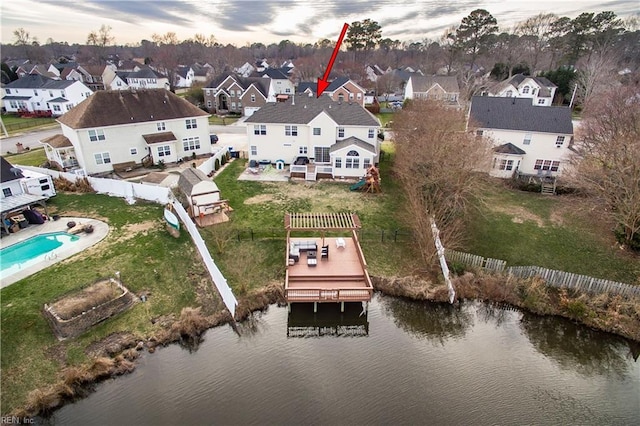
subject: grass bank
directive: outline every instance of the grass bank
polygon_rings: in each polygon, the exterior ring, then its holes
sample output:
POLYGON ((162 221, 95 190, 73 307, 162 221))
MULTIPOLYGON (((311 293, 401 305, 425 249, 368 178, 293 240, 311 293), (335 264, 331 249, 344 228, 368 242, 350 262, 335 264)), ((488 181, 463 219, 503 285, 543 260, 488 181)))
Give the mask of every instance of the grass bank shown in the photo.
POLYGON ((52 126, 57 124, 54 118, 26 118, 11 114, 2 114, 2 120, 9 135, 13 135, 28 131, 34 130, 40 128, 52 126))
POLYGON ((28 166, 32 166, 39 167, 47 161, 46 154, 44 148, 39 148, 35 149, 32 149, 19 154, 6 155, 5 157, 11 164, 28 166))

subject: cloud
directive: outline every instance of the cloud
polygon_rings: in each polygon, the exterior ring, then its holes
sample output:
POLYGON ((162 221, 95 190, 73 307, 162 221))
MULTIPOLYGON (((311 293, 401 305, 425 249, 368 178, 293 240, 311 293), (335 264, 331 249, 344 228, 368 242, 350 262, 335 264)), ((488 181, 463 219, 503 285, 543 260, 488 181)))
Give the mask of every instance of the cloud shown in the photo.
MULTIPOLYGON (((255 30, 260 27, 267 27, 277 15, 278 11, 281 7, 286 7, 286 3, 282 3, 269 1, 238 1, 236 2, 224 3, 219 6, 219 12, 215 24, 219 25, 224 29, 230 31, 242 31, 255 30)), ((269 32, 273 32, 277 29, 273 29, 269 32)))

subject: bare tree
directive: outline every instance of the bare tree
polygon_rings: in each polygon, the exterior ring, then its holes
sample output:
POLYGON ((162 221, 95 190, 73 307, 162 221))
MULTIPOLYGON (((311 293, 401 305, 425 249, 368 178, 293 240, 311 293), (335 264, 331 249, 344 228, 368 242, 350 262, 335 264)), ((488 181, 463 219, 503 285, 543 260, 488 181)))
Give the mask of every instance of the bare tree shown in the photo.
POLYGON ((619 87, 602 94, 588 104, 576 135, 579 141, 580 155, 574 158, 575 166, 574 174, 575 182, 591 194, 603 200, 607 206, 606 213, 616 221, 621 242, 640 251, 640 88, 636 87, 619 87))
POLYGON ((24 57, 30 60, 34 59, 33 51, 32 47, 40 46, 36 37, 32 37, 30 33, 21 27, 13 31, 16 46, 21 46, 23 50, 24 57))
POLYGON ((576 74, 576 82, 578 89, 579 102, 583 105, 584 108, 588 108, 588 104, 598 96, 599 92, 608 90, 611 86, 611 82, 615 80, 618 57, 616 53, 612 51, 597 51, 592 53, 579 62, 579 70, 576 74))
POLYGON ((541 55, 549 45, 551 37, 553 23, 557 21, 558 17, 552 13, 542 13, 517 24, 513 32, 522 38, 528 52, 529 63, 533 74, 537 69, 538 63, 541 55))
POLYGON ((482 192, 477 170, 487 170, 491 155, 487 141, 465 131, 466 116, 463 111, 450 108, 439 102, 418 100, 413 100, 394 118, 394 129, 396 144, 395 169, 405 193, 407 218, 415 233, 420 254, 427 265, 433 265, 436 253, 431 228, 430 217, 433 217, 440 231, 440 236, 445 247, 454 248, 460 244, 464 221, 472 200, 481 196, 482 192))
POLYGON ((89 46, 93 46, 94 56, 94 60, 101 64, 106 62, 106 51, 108 46, 112 45, 116 38, 111 34, 112 27, 103 24, 98 31, 91 31, 87 37, 87 43, 89 46))

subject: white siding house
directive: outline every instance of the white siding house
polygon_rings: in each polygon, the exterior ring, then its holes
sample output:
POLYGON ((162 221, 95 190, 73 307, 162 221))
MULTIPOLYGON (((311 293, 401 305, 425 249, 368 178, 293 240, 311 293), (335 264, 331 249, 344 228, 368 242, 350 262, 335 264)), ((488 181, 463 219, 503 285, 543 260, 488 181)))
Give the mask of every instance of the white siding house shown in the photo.
POLYGON ((33 112, 43 112, 47 111, 56 116, 62 115, 87 98, 94 92, 81 82, 74 80, 56 80, 37 74, 29 74, 3 86, 3 103, 6 111, 16 113, 24 111, 33 112))
POLYGON ((540 107, 532 105, 530 99, 479 96, 472 99, 468 127, 476 130, 478 136, 491 138, 494 145, 494 154, 490 174, 497 177, 508 178, 516 172, 527 175, 548 176, 560 176, 573 152, 570 148, 573 138, 573 128, 570 109, 566 107, 540 107))
POLYGON ((62 135, 55 135, 41 141, 45 146, 47 158, 65 168, 79 168, 89 175, 111 172, 117 164, 143 164, 172 163, 184 158, 190 158, 194 155, 210 154, 211 144, 209 136, 208 114, 176 95, 163 89, 123 91, 99 91, 72 111, 57 119, 62 129, 62 135))
POLYGON ((456 76, 432 76, 412 75, 409 78, 405 87, 404 96, 405 99, 415 99, 434 100, 441 101, 454 106, 459 106, 459 99, 460 91, 456 76))
POLYGON ((360 177, 364 175, 368 166, 378 161, 379 147, 377 135, 380 124, 378 119, 357 103, 334 102, 326 94, 319 98, 306 96, 298 96, 285 102, 271 103, 263 107, 246 120, 249 151, 249 159, 260 162, 291 164, 290 171, 294 173, 304 173, 306 178, 315 179, 317 174, 329 175, 333 177, 360 177), (310 165, 294 164, 297 160, 307 159, 310 165), (353 160, 358 156, 358 161, 353 160))
POLYGON ((557 86, 546 78, 540 77, 525 76, 522 74, 517 74, 491 87, 484 92, 485 95, 496 97, 514 97, 530 99, 533 105, 540 106, 550 106, 554 98, 557 86))

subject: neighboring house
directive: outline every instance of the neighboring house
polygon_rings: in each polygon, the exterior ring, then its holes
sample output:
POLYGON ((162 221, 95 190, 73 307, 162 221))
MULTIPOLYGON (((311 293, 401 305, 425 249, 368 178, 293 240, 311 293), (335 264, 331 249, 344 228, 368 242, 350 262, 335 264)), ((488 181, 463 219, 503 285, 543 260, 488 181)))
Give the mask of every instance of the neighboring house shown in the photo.
POLYGON ((127 78, 130 72, 124 71, 117 71, 115 76, 112 81, 108 85, 107 90, 128 90, 129 86, 127 83, 127 78))
POLYGON ((551 107, 541 108, 532 104, 530 99, 477 96, 472 98, 469 117, 468 128, 477 129, 476 134, 480 137, 487 137, 491 139, 495 148, 490 174, 497 177, 509 178, 517 171, 525 175, 558 176, 568 164, 567 162, 572 152, 573 128, 571 117, 571 109, 566 107, 551 107))
POLYGON ((291 81, 286 73, 279 69, 270 69, 272 68, 261 71, 257 71, 251 74, 250 78, 261 78, 269 80, 269 88, 267 98, 267 102, 274 102, 286 99, 295 92, 295 88, 292 81, 291 81))
POLYGON ((245 78, 237 75, 229 74, 225 74, 203 88, 205 106, 210 111, 220 113, 235 113, 249 116, 266 104, 270 97, 275 102, 276 95, 271 93, 271 82, 270 78, 254 77, 245 78))
POLYGON ((450 105, 459 106, 459 99, 460 91, 457 78, 453 76, 430 76, 412 75, 408 80, 405 87, 404 94, 404 99, 414 99, 435 100, 442 101, 450 105))
POLYGON ((127 85, 133 89, 161 89, 170 90, 169 78, 166 76, 148 67, 141 69, 138 71, 129 72, 126 78, 127 85))
POLYGON ((526 76, 522 74, 517 74, 487 89, 482 95, 497 97, 509 97, 526 98, 531 99, 532 105, 543 106, 548 106, 552 105, 557 86, 544 77, 536 77, 526 76))
MULTIPOLYGON (((329 85, 323 93, 328 95, 333 100, 337 102, 354 102, 364 107, 366 90, 345 76, 331 81, 329 85)), ((298 86, 297 93, 302 93, 316 95, 317 87, 317 82, 301 82, 298 86)))
POLYGON ((64 114, 84 100, 92 95, 92 91, 80 81, 72 80, 56 80, 37 74, 30 74, 3 86, 3 104, 7 112, 13 113, 26 112, 41 112, 50 111, 52 115, 57 116, 64 114))
POLYGON ((194 71, 192 67, 186 66, 182 66, 177 68, 175 76, 175 80, 174 85, 177 88, 187 88, 191 87, 195 79, 195 75, 194 71))
POLYGON ((63 133, 40 141, 44 144, 47 158, 65 168, 73 168, 73 162, 88 175, 114 171, 114 166, 165 163, 174 163, 183 158, 212 153, 209 135, 208 114, 182 98, 164 89, 123 91, 99 91, 68 113, 58 119, 63 133))
POLYGON ((103 90, 108 90, 111 88, 111 84, 116 77, 116 67, 112 64, 105 65, 82 65, 77 68, 83 75, 85 84, 94 91, 103 90))
POLYGON ((378 119, 357 103, 335 103, 328 95, 323 95, 319 98, 305 95, 293 98, 285 102, 269 103, 246 120, 249 151, 249 160, 268 161, 272 163, 291 164, 290 171, 294 173, 301 173, 308 179, 315 180, 318 174, 338 178, 346 177, 355 178, 363 176, 369 166, 378 163, 379 143, 377 135, 380 124, 378 119), (294 165, 299 156, 303 163, 294 165), (310 164, 304 166, 304 159, 308 159, 310 164))
POLYGON ((22 194, 25 192, 20 182, 22 177, 21 170, 15 167, 7 161, 4 157, 0 157, 0 181, 2 192, 2 196, 3 204, 5 198, 22 194))
POLYGON ((233 70, 239 75, 243 77, 247 77, 253 73, 256 69, 255 67, 248 62, 246 62, 240 67, 233 70))

